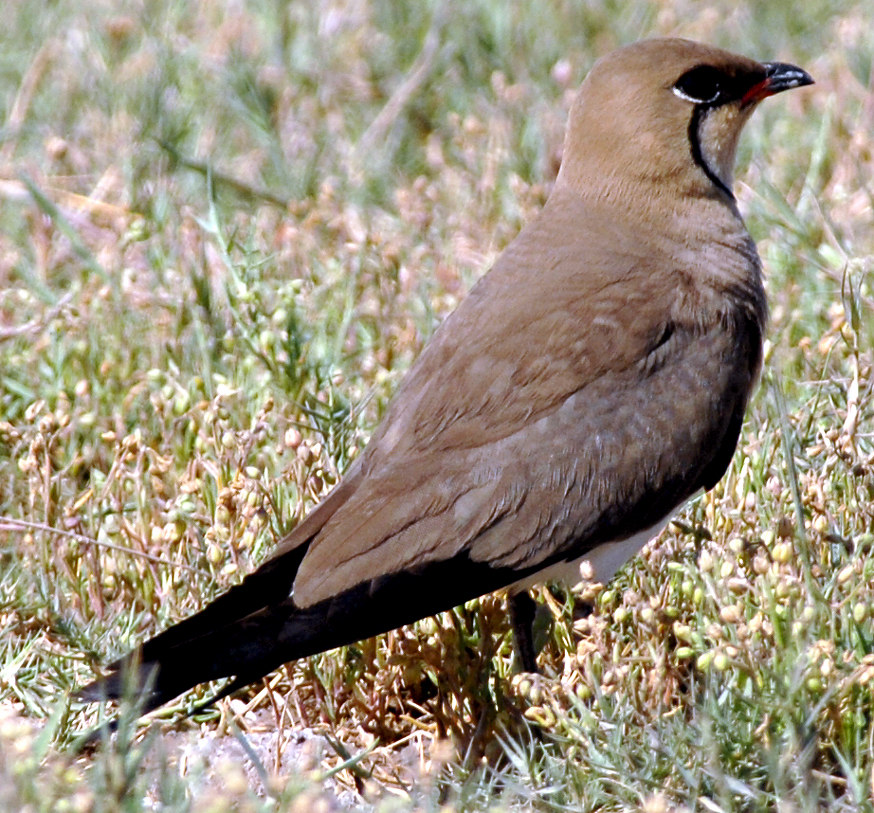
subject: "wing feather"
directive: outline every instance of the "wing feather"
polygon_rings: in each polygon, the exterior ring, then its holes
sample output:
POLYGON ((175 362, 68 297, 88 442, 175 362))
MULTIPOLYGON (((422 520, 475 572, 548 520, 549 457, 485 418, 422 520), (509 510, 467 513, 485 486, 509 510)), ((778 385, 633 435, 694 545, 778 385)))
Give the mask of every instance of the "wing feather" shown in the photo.
MULTIPOLYGON (((713 479, 715 459, 724 471, 735 445, 747 399, 759 365, 761 326, 744 306, 718 310, 681 308, 683 276, 664 257, 640 257, 605 223, 588 223, 582 232, 606 245, 560 243, 541 232, 557 220, 547 215, 523 233, 437 333, 407 377, 362 460, 360 482, 314 536, 295 580, 295 604, 307 607, 365 581, 451 559, 463 553, 497 568, 533 568, 651 526, 713 479), (488 323, 485 312, 522 313, 518 325, 488 323), (581 267, 579 258, 609 251, 611 267, 581 267), (531 275, 543 273, 544 294, 531 302, 531 275), (600 330, 583 329, 576 315, 583 311, 598 322, 600 330), (636 292, 632 302, 616 295, 616 284, 636 292), (514 308, 513 297, 525 298, 528 309, 514 308), (677 278, 666 285, 665 273, 677 278)), ((593 216, 563 202, 561 212, 577 219, 593 216)))

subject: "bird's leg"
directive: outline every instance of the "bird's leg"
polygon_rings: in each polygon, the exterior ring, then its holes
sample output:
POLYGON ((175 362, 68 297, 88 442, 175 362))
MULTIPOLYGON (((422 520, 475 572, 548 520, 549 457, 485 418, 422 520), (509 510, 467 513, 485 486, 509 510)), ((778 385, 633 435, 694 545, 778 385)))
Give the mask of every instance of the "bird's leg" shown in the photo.
POLYGON ((521 591, 517 593, 512 593, 509 598, 511 621, 513 631, 516 653, 524 672, 538 673, 534 643, 533 627, 537 608, 536 603, 527 591, 521 591))
POLYGON ((593 612, 594 608, 591 603, 583 601, 578 601, 574 603, 573 612, 573 620, 576 621, 586 618, 593 612))

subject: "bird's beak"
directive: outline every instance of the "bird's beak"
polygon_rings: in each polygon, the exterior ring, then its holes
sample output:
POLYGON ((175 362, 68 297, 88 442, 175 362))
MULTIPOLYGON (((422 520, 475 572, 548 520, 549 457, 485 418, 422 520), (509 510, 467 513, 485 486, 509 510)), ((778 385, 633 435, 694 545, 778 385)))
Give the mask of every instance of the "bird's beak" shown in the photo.
POLYGON ((742 101, 744 105, 758 102, 767 97, 783 91, 798 87, 814 84, 813 78, 804 70, 794 65, 786 63, 772 62, 774 63, 763 63, 766 73, 765 79, 751 87, 743 97, 742 101))

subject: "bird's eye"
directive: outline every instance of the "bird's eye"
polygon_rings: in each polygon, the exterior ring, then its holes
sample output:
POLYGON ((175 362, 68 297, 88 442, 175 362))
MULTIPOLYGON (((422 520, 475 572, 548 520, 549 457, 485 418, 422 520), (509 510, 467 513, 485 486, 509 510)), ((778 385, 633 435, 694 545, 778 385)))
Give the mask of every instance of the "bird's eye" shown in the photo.
POLYGON ((713 104, 719 100, 725 78, 721 72, 710 66, 702 65, 689 70, 680 77, 673 86, 674 93, 688 101, 701 104, 713 104))

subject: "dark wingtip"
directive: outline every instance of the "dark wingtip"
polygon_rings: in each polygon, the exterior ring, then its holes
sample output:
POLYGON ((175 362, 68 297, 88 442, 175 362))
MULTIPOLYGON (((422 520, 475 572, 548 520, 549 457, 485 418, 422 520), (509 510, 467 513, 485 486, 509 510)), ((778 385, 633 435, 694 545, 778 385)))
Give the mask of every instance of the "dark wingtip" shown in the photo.
POLYGON ((166 692, 161 692, 157 680, 159 665, 152 662, 142 663, 134 656, 111 664, 109 674, 96 679, 75 691, 73 697, 84 702, 102 702, 119 700, 126 698, 142 703, 146 710, 151 710, 170 698, 155 699, 166 692))
POLYGON ((121 701, 117 708, 118 716, 100 723, 92 729, 78 736, 69 748, 75 755, 95 750, 119 729, 123 720, 135 721, 164 703, 168 698, 155 691, 157 664, 139 664, 134 657, 127 660, 123 659, 110 665, 110 673, 93 681, 73 692, 73 698, 86 703, 105 703, 109 701, 121 701))
POLYGON ((115 699, 115 694, 107 690, 105 686, 106 681, 103 679, 99 679, 77 690, 73 694, 73 698, 80 701, 90 703, 104 700, 115 699))
POLYGON ((98 678, 75 691, 73 695, 75 699, 85 702, 98 702, 119 699, 123 692, 121 672, 115 671, 104 677, 98 678))

